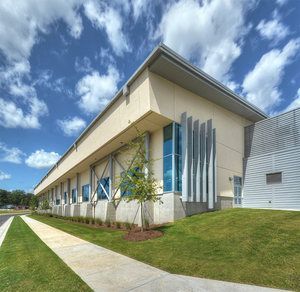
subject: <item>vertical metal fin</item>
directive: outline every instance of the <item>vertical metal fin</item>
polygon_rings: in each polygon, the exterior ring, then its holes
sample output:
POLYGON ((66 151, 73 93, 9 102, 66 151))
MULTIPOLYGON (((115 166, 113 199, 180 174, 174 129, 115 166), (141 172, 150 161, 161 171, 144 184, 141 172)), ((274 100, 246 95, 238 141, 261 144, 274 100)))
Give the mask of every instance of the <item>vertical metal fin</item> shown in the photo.
POLYGON ((199 162, 200 156, 199 145, 200 147, 199 141, 200 143, 199 136, 200 136, 199 129, 199 120, 195 120, 197 121, 194 121, 194 149, 193 153, 194 158, 193 163, 193 201, 196 202, 200 202, 200 164, 199 162))
POLYGON ((200 127, 200 154, 201 152, 200 159, 200 166, 201 170, 200 175, 200 180, 201 186, 200 184, 201 194, 201 202, 207 202, 207 180, 206 153, 206 124, 204 123, 202 123, 200 127))
POLYGON ((213 187, 214 199, 215 205, 217 202, 217 163, 216 146, 216 130, 214 127, 213 132, 213 176, 213 187))
POLYGON ((189 117, 187 120, 187 131, 188 129, 187 136, 187 163, 188 167, 187 171, 188 189, 188 201, 193 201, 193 162, 193 136, 193 122, 192 117, 189 117))
POLYGON ((212 146, 213 142, 212 126, 212 121, 211 119, 207 121, 207 165, 208 185, 208 207, 209 209, 213 209, 214 207, 214 202, 213 183, 213 172, 214 174, 213 167, 213 155, 212 146))
POLYGON ((187 152, 187 116, 186 112, 181 114, 181 118, 182 136, 182 164, 183 168, 182 173, 182 200, 183 202, 187 202, 188 200, 188 181, 187 176, 188 170, 187 172, 188 167, 187 160, 188 153, 187 152))

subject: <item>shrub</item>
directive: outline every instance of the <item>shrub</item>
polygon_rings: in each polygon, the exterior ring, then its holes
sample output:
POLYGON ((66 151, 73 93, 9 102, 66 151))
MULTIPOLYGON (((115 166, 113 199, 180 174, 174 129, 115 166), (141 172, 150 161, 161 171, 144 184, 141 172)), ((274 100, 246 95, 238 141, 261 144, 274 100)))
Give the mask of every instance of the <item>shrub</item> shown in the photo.
POLYGON ((129 222, 125 222, 125 227, 127 230, 131 230, 131 224, 129 222))
POLYGON ((90 218, 86 217, 85 218, 85 223, 88 224, 90 223, 90 218))
POLYGON ((107 227, 111 227, 111 221, 110 220, 106 220, 105 223, 105 224, 107 227))
POLYGON ((91 224, 95 225, 93 224, 95 224, 95 219, 93 217, 91 220, 91 224))
POLYGON ((99 218, 96 219, 96 224, 100 226, 103 224, 102 220, 99 218))
POLYGON ((118 220, 115 224, 116 228, 119 229, 121 228, 121 222, 118 222, 118 220))

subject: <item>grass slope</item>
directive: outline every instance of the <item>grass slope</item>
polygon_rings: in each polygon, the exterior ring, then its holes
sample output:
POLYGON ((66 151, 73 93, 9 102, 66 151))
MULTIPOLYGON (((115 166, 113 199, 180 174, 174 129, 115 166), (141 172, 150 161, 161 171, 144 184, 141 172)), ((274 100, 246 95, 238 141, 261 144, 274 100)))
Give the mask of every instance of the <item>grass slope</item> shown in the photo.
POLYGON ((0 291, 91 291, 91 289, 50 250, 33 232, 20 217, 15 217, 6 236, 2 246, 0 248, 0 291))
POLYGON ((44 217, 36 215, 32 217, 43 222, 86 240, 105 247, 170 272, 175 273, 208 278, 273 287, 300 290, 300 212, 274 211, 266 210, 232 209, 229 210, 207 213, 186 218, 161 228, 165 232, 165 237, 143 242, 130 242, 123 240, 123 232, 98 229, 69 222, 60 219, 44 217))

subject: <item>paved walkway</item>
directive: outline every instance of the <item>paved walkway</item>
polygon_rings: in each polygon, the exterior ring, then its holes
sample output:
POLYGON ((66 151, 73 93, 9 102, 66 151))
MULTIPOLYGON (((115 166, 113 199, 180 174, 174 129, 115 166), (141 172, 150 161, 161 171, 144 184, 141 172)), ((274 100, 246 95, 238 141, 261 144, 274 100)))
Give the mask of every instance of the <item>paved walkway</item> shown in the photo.
POLYGON ((0 248, 5 238, 7 232, 14 217, 15 216, 8 215, 6 216, 1 216, 0 219, 4 219, 2 220, 0 220, 0 248))
POLYGON ((248 292, 253 291, 257 292, 280 291, 280 290, 271 289, 248 285, 190 277, 171 274, 148 265, 83 240, 64 232, 26 216, 22 216, 23 219, 30 227, 41 239, 45 243, 77 274, 95 291, 226 291, 235 292, 239 291, 248 292))

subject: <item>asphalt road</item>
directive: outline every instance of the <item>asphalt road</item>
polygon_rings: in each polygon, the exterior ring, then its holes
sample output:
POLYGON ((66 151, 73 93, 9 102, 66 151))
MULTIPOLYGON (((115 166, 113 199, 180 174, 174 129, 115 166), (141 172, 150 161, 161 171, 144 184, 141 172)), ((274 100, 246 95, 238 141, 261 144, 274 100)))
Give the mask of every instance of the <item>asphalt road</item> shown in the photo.
POLYGON ((0 215, 0 226, 7 220, 11 217, 15 215, 7 214, 2 214, 4 215, 0 215))

